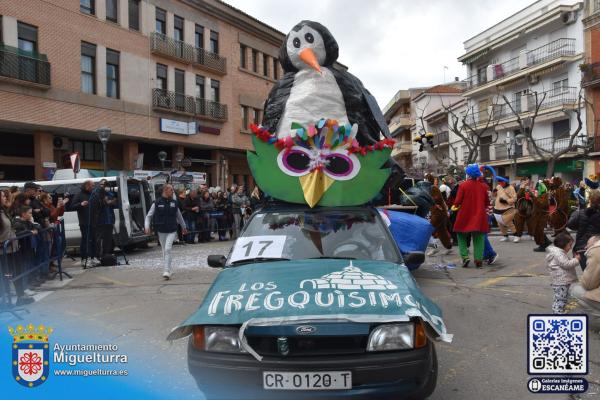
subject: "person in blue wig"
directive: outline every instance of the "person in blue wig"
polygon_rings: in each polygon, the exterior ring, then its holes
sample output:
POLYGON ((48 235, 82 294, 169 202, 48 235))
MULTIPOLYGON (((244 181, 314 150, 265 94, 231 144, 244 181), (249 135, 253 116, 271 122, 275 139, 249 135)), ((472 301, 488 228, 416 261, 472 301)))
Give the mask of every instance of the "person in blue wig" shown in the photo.
POLYGON ((458 210, 454 226, 454 230, 458 235, 459 249, 462 260, 462 267, 467 268, 470 262, 468 244, 468 237, 472 237, 473 247, 473 257, 477 268, 481 268, 484 257, 485 235, 489 230, 488 216, 487 211, 489 205, 488 186, 479 179, 483 175, 478 164, 469 164, 465 171, 468 178, 460 184, 457 196, 454 202, 453 210, 458 210))

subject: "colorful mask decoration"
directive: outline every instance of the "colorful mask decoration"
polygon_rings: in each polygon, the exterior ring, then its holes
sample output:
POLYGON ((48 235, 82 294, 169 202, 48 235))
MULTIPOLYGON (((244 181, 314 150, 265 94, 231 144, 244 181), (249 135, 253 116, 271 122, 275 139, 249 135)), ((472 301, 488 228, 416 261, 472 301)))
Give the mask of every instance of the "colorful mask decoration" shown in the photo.
POLYGON ((293 203, 305 203, 312 207, 316 205, 327 206, 346 206, 363 204, 371 200, 379 191, 389 176, 390 170, 382 167, 389 158, 394 143, 394 139, 385 139, 368 146, 360 146, 356 139, 358 126, 349 124, 339 125, 337 121, 321 119, 314 125, 304 126, 293 122, 290 135, 283 138, 279 138, 262 127, 252 125, 254 147, 256 152, 248 152, 248 160, 255 180, 264 192, 277 199, 293 203))

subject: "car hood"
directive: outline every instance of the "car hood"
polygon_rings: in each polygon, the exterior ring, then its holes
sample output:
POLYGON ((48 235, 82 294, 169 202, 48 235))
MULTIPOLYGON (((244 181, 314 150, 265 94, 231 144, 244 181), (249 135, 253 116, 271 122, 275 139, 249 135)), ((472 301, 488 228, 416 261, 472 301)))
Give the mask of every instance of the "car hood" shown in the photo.
POLYGON ((193 325, 242 325, 240 336, 248 325, 273 325, 322 320, 331 321, 348 321, 369 323, 406 321, 413 317, 419 317, 424 321, 429 336, 450 342, 453 336, 447 333, 440 308, 423 294, 405 266, 389 262, 362 260, 317 259, 311 260, 280 261, 249 264, 224 270, 218 275, 199 308, 167 336, 169 341, 190 335, 193 325))

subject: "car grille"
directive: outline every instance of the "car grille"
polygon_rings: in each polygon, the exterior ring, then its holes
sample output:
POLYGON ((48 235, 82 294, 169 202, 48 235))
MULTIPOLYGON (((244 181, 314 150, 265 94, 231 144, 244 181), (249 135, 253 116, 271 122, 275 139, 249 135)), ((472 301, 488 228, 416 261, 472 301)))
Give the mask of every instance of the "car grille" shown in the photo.
MULTIPOLYGON (((356 354, 365 353, 368 339, 368 335, 356 335, 352 336, 313 336, 309 337, 303 336, 287 336, 289 351, 287 357, 333 355, 348 354, 356 354)), ((259 354, 265 356, 281 356, 278 351, 277 341, 280 336, 247 336, 248 343, 259 354)))

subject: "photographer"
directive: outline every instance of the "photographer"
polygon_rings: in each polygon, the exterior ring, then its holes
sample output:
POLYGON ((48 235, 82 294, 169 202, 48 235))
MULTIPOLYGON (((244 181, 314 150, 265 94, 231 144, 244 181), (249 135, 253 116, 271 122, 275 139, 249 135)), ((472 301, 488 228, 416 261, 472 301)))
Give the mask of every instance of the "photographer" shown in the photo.
POLYGON ((100 257, 107 254, 111 254, 113 250, 113 234, 115 221, 114 210, 117 206, 117 199, 115 194, 108 187, 108 181, 104 179, 100 181, 98 188, 94 189, 94 194, 91 199, 92 205, 92 213, 94 214, 92 218, 96 223, 96 235, 95 239, 96 247, 96 254, 100 257))
POLYGON ((71 204, 71 209, 77 211, 78 218, 81 235, 80 249, 81 261, 82 267, 87 268, 87 259, 95 257, 95 225, 92 224, 89 202, 93 187, 93 182, 90 180, 86 180, 83 184, 81 190, 74 198, 71 204))

